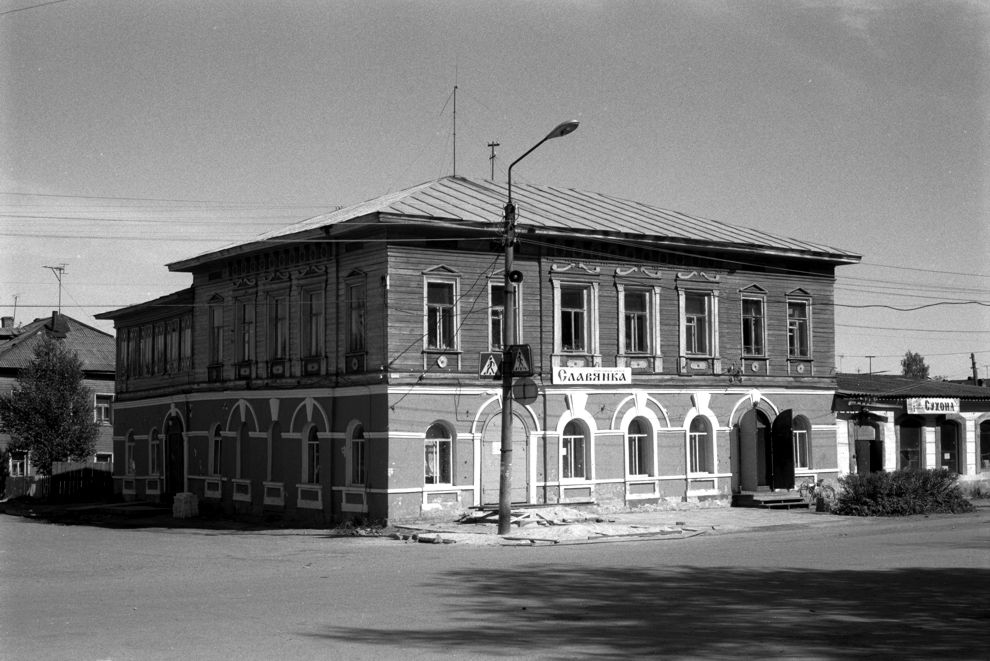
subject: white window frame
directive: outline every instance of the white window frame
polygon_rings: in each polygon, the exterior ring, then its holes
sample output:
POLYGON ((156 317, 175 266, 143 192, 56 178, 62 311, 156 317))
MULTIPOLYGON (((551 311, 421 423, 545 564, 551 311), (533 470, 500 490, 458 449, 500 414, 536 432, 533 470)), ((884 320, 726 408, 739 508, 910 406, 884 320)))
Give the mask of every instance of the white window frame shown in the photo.
POLYGON ((268 294, 268 330, 267 337, 268 359, 272 361, 287 360, 289 351, 289 296, 286 292, 268 294))
POLYGON ((156 476, 161 475, 161 448, 162 446, 160 434, 155 429, 149 436, 149 475, 156 476))
POLYGON ((311 358, 322 357, 325 352, 325 299, 324 292, 318 288, 310 287, 302 290, 301 297, 300 313, 301 317, 300 324, 302 331, 301 345, 304 358, 311 358))
POLYGON ((222 461, 223 433, 218 425, 209 439, 210 447, 209 455, 210 469, 209 474, 215 476, 221 475, 223 470, 222 461))
MULTIPOLYGON (((454 352, 459 351, 459 309, 460 297, 458 277, 440 276, 429 274, 424 278, 423 291, 423 341, 425 350, 432 352, 454 352), (437 340, 435 346, 431 336, 434 331, 431 327, 431 307, 433 307, 429 300, 430 285, 438 285, 449 286, 452 298, 449 307, 451 317, 450 322, 450 331, 449 346, 443 346, 441 341, 444 325, 439 316, 436 323, 440 325, 436 328, 437 340)), ((444 309, 447 309, 447 304, 443 304, 444 309)))
POLYGON ((237 361, 242 362, 255 362, 256 344, 256 324, 257 308, 254 298, 238 300, 236 304, 238 312, 237 318, 238 332, 238 352, 237 361))
POLYGON ((597 363, 600 354, 599 343, 599 283, 576 280, 553 279, 552 283, 553 289, 554 317, 553 323, 554 333, 554 354, 569 356, 591 356, 593 363, 597 363), (583 289, 584 295, 584 319, 585 347, 579 350, 573 349, 565 349, 563 344, 562 311, 563 288, 583 289))
POLYGON ((689 358, 717 358, 719 354, 718 337, 718 291, 708 289, 680 289, 678 293, 679 297, 679 315, 680 343, 682 355, 689 358), (699 296, 704 298, 706 310, 704 318, 706 320, 705 339, 707 346, 707 352, 688 351, 688 326, 687 301, 689 296, 699 296))
MULTIPOLYGON (((812 302, 810 298, 802 297, 788 296, 786 300, 787 346, 787 352, 788 358, 798 360, 809 360, 813 357, 812 332, 812 302), (797 353, 792 350, 794 344, 793 340, 795 328, 790 313, 792 304, 804 306, 805 314, 803 320, 803 334, 806 344, 806 353, 797 353)), ((801 324, 797 324, 797 328, 801 328, 801 324)))
POLYGON ((136 472, 135 453, 134 454, 135 446, 135 439, 130 435, 125 442, 125 474, 133 476, 136 472))
POLYGON ((356 423, 348 433, 345 451, 346 455, 347 486, 365 487, 367 480, 367 441, 362 423, 356 423))
POLYGON ((321 478, 320 473, 322 466, 319 435, 315 428, 313 428, 303 437, 303 457, 302 476, 301 483, 307 485, 317 485, 321 484, 321 478))
POLYGON ((794 465, 796 469, 811 469, 810 444, 810 432, 806 429, 792 429, 794 465), (801 461, 803 455, 804 461, 801 461))
POLYGON ((367 284, 365 274, 361 274, 350 277, 346 284, 347 323, 346 354, 364 354, 367 350, 367 284))
POLYGON ((112 394, 96 393, 94 396, 94 421, 101 425, 112 426, 113 422, 112 413, 112 409, 114 396, 112 394), (105 411, 105 415, 101 415, 101 411, 105 411))
POLYGON ((743 294, 740 300, 740 338, 741 354, 743 358, 766 358, 767 352, 766 296, 750 294, 743 294), (746 302, 755 302, 759 304, 760 317, 758 317, 760 321, 759 335, 758 339, 760 344, 759 351, 747 351, 746 339, 747 320, 754 318, 746 315, 746 302))
POLYGON ((575 482, 586 482, 592 479, 592 443, 590 430, 586 425, 577 419, 573 419, 566 424, 561 432, 559 449, 560 457, 560 475, 562 481, 575 482), (581 439, 581 453, 583 461, 582 475, 575 475, 574 451, 575 439, 581 439), (567 433, 572 424, 581 432, 579 434, 567 433))
POLYGON ((209 353, 209 364, 214 365, 218 365, 223 364, 224 326, 224 313, 222 301, 209 303, 209 343, 208 347, 209 353))
POLYGON ((630 421, 625 430, 626 462, 626 473, 628 477, 649 477, 654 475, 655 453, 655 445, 654 440, 656 435, 652 425, 649 420, 642 416, 637 416, 630 421), (642 434, 631 434, 630 430, 633 424, 637 422, 646 429, 642 434), (637 471, 633 470, 633 464, 634 454, 643 456, 636 456, 637 471), (635 438, 639 453, 634 453, 633 442, 635 438))
POLYGON ((30 463, 30 453, 27 451, 18 451, 16 452, 11 452, 9 456, 9 463, 8 468, 10 477, 25 477, 28 475, 30 463), (19 458, 15 458, 15 454, 23 455, 19 458))
POLYGON ((427 487, 448 486, 453 485, 454 445, 454 434, 447 425, 437 422, 429 426, 424 437, 424 483, 427 487), (432 455, 436 460, 436 467, 432 470, 433 476, 431 480, 431 470, 429 458, 433 449, 432 455), (431 431, 435 429, 442 430, 444 436, 431 436, 431 431), (445 467, 448 479, 443 481, 445 467), (446 453, 442 450, 444 446, 448 447, 446 453))
POLYGON ((699 415, 692 418, 688 425, 686 432, 687 448, 687 471, 689 475, 709 475, 715 473, 716 459, 716 428, 706 416, 699 415), (704 425, 705 429, 704 434, 693 430, 696 422, 704 425), (701 439, 703 435, 708 437, 706 443, 701 439), (704 446, 705 453, 703 457, 701 451, 704 446), (697 470, 701 467, 705 470, 697 470))

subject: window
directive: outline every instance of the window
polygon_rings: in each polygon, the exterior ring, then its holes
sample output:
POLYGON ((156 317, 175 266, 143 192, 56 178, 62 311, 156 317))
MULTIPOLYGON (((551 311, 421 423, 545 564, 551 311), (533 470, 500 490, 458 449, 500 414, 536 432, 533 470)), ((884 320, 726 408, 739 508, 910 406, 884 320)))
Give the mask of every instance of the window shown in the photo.
POLYGON ((167 365, 165 345, 166 331, 165 323, 157 323, 154 327, 153 368, 154 374, 164 374, 167 370, 167 365))
POLYGON ((135 457, 134 454, 135 443, 133 437, 130 435, 125 443, 125 470, 127 475, 134 475, 136 471, 135 457))
POLYGON ((796 417, 792 424, 793 452, 795 468, 802 469, 806 469, 811 468, 810 439, 809 426, 806 419, 802 417, 796 417))
POLYGON ((979 430, 979 461, 977 467, 977 471, 982 472, 990 472, 990 420, 986 420, 980 423, 979 430))
POLYGON ((153 373, 153 327, 149 325, 141 328, 141 363, 142 375, 149 376, 153 373))
POLYGON ((358 425, 352 433, 350 449, 350 473, 349 477, 351 485, 364 485, 366 481, 366 446, 362 426, 358 425))
POLYGON ((584 286, 561 285, 560 290, 560 330, 561 350, 565 352, 586 352, 588 348, 588 322, 589 290, 584 286))
POLYGON ((97 394, 95 398, 94 420, 101 425, 112 425, 112 408, 111 404, 113 399, 112 395, 101 395, 97 394))
POLYGON ((650 353, 650 337, 649 292, 640 290, 624 291, 623 297, 624 311, 623 328, 625 344, 625 353, 650 353))
POLYGON ((427 349, 455 349, 454 326, 455 311, 454 302, 454 284, 446 282, 427 282, 427 349))
POLYGON ((688 292, 684 294, 684 349, 686 355, 707 356, 713 355, 712 346, 712 297, 709 293, 688 292))
POLYGON ((689 471, 693 473, 712 473, 712 436, 710 423, 705 417, 697 416, 691 422, 689 430, 689 471))
POLYGON ((310 291, 303 294, 303 310, 304 332, 303 343, 306 357, 318 357, 324 354, 324 316, 323 293, 310 291))
POLYGON ((348 325, 347 348, 348 353, 362 353, 366 351, 366 287, 364 282, 350 284, 347 289, 348 295, 348 325))
POLYGON ((452 484, 452 439, 450 434, 444 426, 439 424, 434 424, 427 429, 425 444, 425 484, 452 484))
POLYGON ((117 374, 121 377, 125 377, 129 375, 129 347, 130 329, 121 329, 117 337, 117 345, 116 366, 117 374))
POLYGON ((23 477, 27 475, 28 463, 27 452, 23 451, 12 451, 10 454, 10 458, 9 469, 11 477, 23 477))
POLYGON ((173 374, 179 370, 179 340, 180 334, 179 330, 180 324, 178 319, 174 319, 166 322, 166 343, 165 347, 166 363, 165 369, 166 373, 173 374))
POLYGON ((652 448, 650 427, 646 421, 640 418, 636 418, 630 423, 627 433, 628 459, 628 475, 650 475, 652 471, 652 448))
POLYGON ((765 356, 764 333, 764 300, 757 298, 742 298, 742 350, 743 356, 765 356))
POLYGON ((222 436, 219 427, 215 429, 211 442, 211 468, 210 473, 217 476, 222 474, 222 436))
POLYGON ((241 362, 252 362, 254 359, 255 336, 254 327, 254 307, 253 303, 245 302, 241 301, 238 305, 238 360, 241 362))
POLYGON ((160 462, 161 442, 157 430, 152 432, 149 447, 149 475, 158 475, 160 472, 160 462))
POLYGON ((192 316, 185 316, 179 319, 180 330, 179 359, 179 370, 190 370, 192 362, 192 316))
POLYGON ((489 338, 489 346, 492 351, 502 350, 504 346, 505 285, 492 283, 489 287, 489 327, 490 331, 489 338))
POLYGON ((788 356, 794 358, 810 358, 810 332, 809 303, 804 301, 787 301, 788 319, 788 356))
POLYGON ((571 421, 565 426, 561 441, 562 478, 582 479, 587 478, 587 453, 588 445, 586 435, 582 426, 577 421, 571 421))
POLYGON ((306 471, 305 482, 309 484, 318 484, 320 481, 320 452, 319 441, 316 429, 312 428, 309 434, 306 445, 306 471))
POLYGON ((94 461, 97 463, 111 463, 113 460, 113 454, 108 452, 101 452, 94 455, 94 461))
POLYGON ((288 353, 288 314, 286 297, 275 297, 270 300, 269 309, 270 320, 269 339, 269 358, 274 360, 285 359, 288 353))
POLYGON ((212 304, 209 308, 209 327, 210 325, 209 356, 210 364, 216 365, 222 363, 223 359, 223 312, 221 304, 212 304))

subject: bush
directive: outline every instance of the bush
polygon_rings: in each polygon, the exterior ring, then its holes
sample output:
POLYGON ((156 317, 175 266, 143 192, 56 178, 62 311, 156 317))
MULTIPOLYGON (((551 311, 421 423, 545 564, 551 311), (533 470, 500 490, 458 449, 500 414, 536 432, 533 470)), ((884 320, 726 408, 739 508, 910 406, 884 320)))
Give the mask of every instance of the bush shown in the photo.
POLYGON ((881 472, 864 475, 851 474, 839 479, 841 489, 833 510, 835 514, 860 516, 899 516, 935 513, 957 513, 974 511, 974 505, 963 496, 957 482, 957 476, 945 470, 902 470, 891 472, 881 472))

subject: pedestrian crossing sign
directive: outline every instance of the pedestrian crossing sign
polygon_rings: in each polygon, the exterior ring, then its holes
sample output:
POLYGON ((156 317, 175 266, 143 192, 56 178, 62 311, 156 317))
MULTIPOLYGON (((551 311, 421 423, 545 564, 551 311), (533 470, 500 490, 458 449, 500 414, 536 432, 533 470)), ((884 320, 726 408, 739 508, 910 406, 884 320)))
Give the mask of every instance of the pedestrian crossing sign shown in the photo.
POLYGON ((511 361, 512 377, 528 377, 533 376, 533 365, 530 345, 526 344, 512 345, 509 348, 509 358, 511 361))
POLYGON ((482 377, 497 378, 501 376, 501 370, 502 354, 494 352, 483 352, 481 355, 479 374, 482 377))

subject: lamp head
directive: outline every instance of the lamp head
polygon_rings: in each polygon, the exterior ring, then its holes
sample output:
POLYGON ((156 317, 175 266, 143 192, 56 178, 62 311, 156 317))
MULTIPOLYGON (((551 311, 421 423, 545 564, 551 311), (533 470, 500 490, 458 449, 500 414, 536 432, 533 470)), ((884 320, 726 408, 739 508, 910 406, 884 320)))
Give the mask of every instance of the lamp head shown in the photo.
POLYGON ((545 139, 548 139, 566 136, 576 130, 579 126, 579 122, 575 120, 572 120, 561 123, 556 127, 547 135, 545 139))

